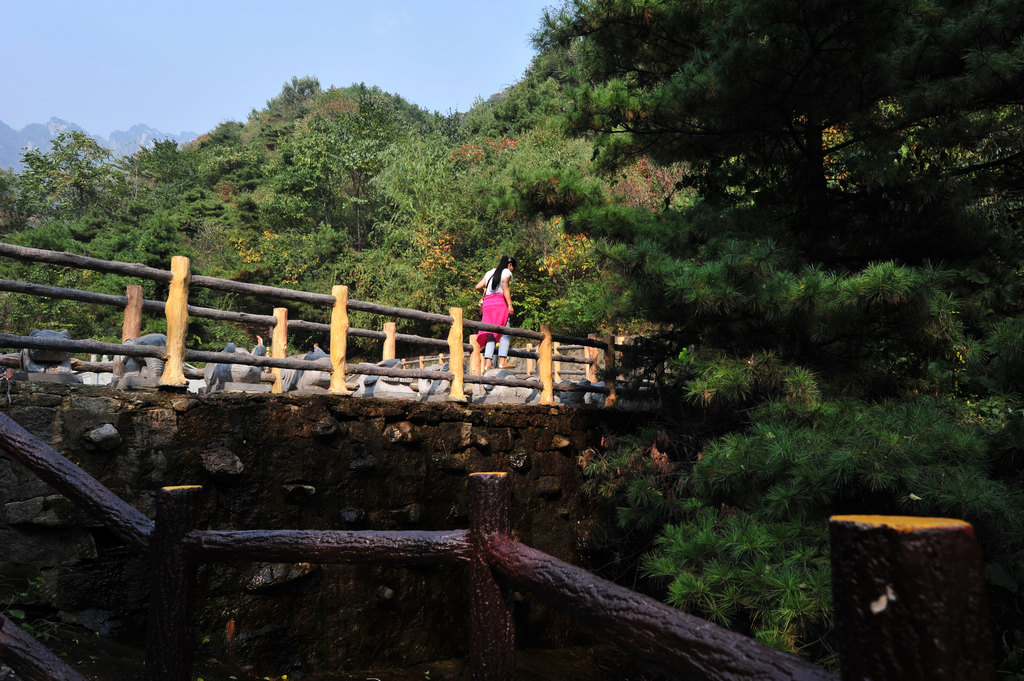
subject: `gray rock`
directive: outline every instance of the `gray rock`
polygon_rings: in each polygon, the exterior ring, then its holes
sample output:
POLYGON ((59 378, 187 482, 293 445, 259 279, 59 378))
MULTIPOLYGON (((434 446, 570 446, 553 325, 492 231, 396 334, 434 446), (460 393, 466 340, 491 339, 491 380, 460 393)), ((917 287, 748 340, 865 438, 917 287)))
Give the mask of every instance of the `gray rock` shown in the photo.
POLYGON ((384 430, 383 435, 386 440, 391 443, 412 443, 416 442, 420 439, 420 435, 418 431, 412 423, 408 421, 403 421, 386 426, 384 430))
POLYGON ((291 483, 282 486, 286 502, 299 505, 305 504, 316 495, 316 488, 311 485, 291 483))
POLYGON ((113 425, 108 423, 101 426, 90 431, 85 435, 85 439, 88 444, 94 448, 101 451, 108 451, 119 447, 122 443, 122 439, 118 431, 113 425))
POLYGON ((236 477, 240 475, 244 472, 244 465, 240 459, 233 453, 223 448, 215 448, 217 449, 207 450, 202 453, 201 457, 204 469, 213 477, 219 479, 228 479, 236 477))
POLYGON ((60 494, 30 498, 22 501, 13 501, 5 504, 4 509, 7 522, 12 525, 25 525, 50 528, 70 527, 82 522, 83 516, 71 501, 60 494))
POLYGON ((318 569, 315 565, 308 563, 294 563, 290 564, 272 563, 252 564, 252 573, 244 583, 245 591, 253 592, 288 583, 306 577, 318 569))
POLYGON ((368 526, 368 517, 366 512, 361 509, 350 507, 346 507, 339 510, 339 519, 343 529, 362 529, 368 526))
POLYGON ((510 467, 519 472, 525 472, 529 470, 531 466, 530 458, 525 449, 518 448, 509 455, 510 467))
MULTIPOLYGON (((257 366, 242 364, 232 364, 208 363, 204 369, 205 392, 211 393, 220 392, 226 390, 230 384, 259 385, 261 380, 262 369, 257 366)), ((237 348, 234 343, 227 343, 221 352, 259 356, 266 356, 266 347, 261 343, 254 347, 251 353, 243 348, 237 348)))
MULTIPOLYGON (((144 357, 120 356, 115 358, 115 369, 114 374, 118 379, 117 385, 121 388, 133 387, 141 385, 158 383, 159 379, 163 373, 164 361, 155 357, 144 357)), ((156 347, 166 347, 166 335, 154 333, 131 339, 126 339, 122 344, 129 345, 142 345, 156 347)))
POLYGON ((110 636, 116 634, 120 628, 120 622, 112 612, 99 609, 87 609, 82 611, 72 612, 62 611, 59 615, 62 622, 80 626, 101 636, 110 636))

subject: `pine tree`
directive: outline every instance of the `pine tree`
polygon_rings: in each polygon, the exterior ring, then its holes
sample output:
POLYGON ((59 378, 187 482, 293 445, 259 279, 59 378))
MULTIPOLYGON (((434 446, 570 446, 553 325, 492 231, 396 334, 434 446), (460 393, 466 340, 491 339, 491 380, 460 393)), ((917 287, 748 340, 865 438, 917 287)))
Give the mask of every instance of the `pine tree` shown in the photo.
MULTIPOLYGON (((656 0, 574 0, 547 17, 538 44, 575 51, 578 83, 565 128, 595 139, 598 165, 610 180, 640 157, 684 166, 688 172, 659 208, 627 205, 609 194, 565 208, 567 227, 598 239, 606 265, 618 270, 621 309, 653 322, 671 344, 680 398, 722 432, 673 462, 674 475, 652 477, 641 467, 611 465, 625 455, 610 451, 587 467, 597 477, 632 476, 658 493, 644 496, 625 480, 601 488, 629 509, 622 518, 628 527, 667 507, 674 513, 646 562, 648 575, 665 581, 668 600, 796 651, 832 626, 821 604, 828 599, 820 552, 828 514, 839 512, 928 513, 961 516, 981 527, 987 556, 1016 576, 1001 581, 1004 587, 1023 583, 1018 447, 1009 434, 1021 432, 1019 367, 1023 356, 1020 201, 1024 121, 1024 20, 1015 2, 738 0, 717 3, 656 0), (755 579, 766 568, 780 577, 773 587, 755 579), (808 603, 792 584, 816 585, 808 603), (745 524, 760 537, 739 538, 745 524), (652 505, 648 497, 678 501, 652 505)), ((996 607, 1007 630, 1021 605, 1008 597, 996 607)))

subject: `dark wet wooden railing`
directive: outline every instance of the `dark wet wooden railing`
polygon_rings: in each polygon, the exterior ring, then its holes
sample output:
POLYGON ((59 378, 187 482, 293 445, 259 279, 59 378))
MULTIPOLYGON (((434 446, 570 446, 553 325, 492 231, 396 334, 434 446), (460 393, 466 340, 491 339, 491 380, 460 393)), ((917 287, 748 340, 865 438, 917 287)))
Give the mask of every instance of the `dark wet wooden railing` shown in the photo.
MULTIPOLYGON (((445 531, 365 531, 267 530, 229 531, 197 530, 201 486, 165 487, 158 492, 156 518, 151 521, 0 411, 0 448, 122 537, 128 545, 149 554, 152 570, 146 670, 147 681, 189 681, 195 645, 193 627, 198 566, 203 562, 252 560, 278 562, 432 564, 466 565, 469 575, 469 664, 473 681, 512 681, 515 676, 515 635, 511 587, 526 589, 634 655, 639 662, 671 678, 740 681, 763 679, 822 681, 836 678, 824 669, 615 584, 511 539, 509 477, 502 471, 469 475, 469 529, 445 531)), ((979 681, 993 676, 980 549, 969 524, 949 519, 841 516, 831 519, 832 569, 843 681, 979 681)), ((0 658, 25 681, 85 681, 83 677, 4 617, 0 623, 0 658)))
POLYGON ((328 295, 191 274, 189 258, 173 256, 170 271, 133 263, 112 262, 69 253, 24 247, 0 242, 0 256, 22 260, 124 275, 169 284, 167 301, 144 300, 140 286, 129 286, 125 296, 120 296, 0 279, 0 291, 123 307, 126 313, 122 339, 137 337, 142 312, 164 314, 167 324, 167 346, 127 346, 88 340, 59 341, 0 333, 0 347, 50 349, 113 355, 160 357, 165 363, 161 384, 174 386, 186 384, 184 361, 239 364, 269 368, 275 377, 274 392, 281 392, 280 369, 300 369, 329 372, 331 392, 348 395, 345 373, 411 378, 450 380, 449 399, 465 401, 464 384, 485 384, 539 389, 542 404, 554 404, 554 390, 605 394, 605 406, 615 406, 617 399, 615 380, 616 354, 628 350, 612 336, 600 341, 594 333, 587 338, 556 334, 544 323, 539 331, 491 325, 463 318, 463 309, 454 307, 445 315, 348 299, 348 286, 335 286, 328 295), (270 357, 189 350, 186 344, 189 317, 235 322, 262 329, 271 328, 271 353, 270 357), (446 349, 450 358, 448 372, 386 367, 368 363, 349 364, 347 348, 349 336, 383 340, 383 359, 392 359, 396 342, 446 349), (270 316, 193 306, 188 301, 191 286, 306 304, 329 310, 330 323, 288 319, 288 308, 276 307, 270 316), (536 350, 511 349, 509 355, 537 361, 537 378, 482 376, 480 350, 474 334, 464 343, 465 330, 495 332, 539 342, 536 350), (446 340, 396 333, 394 322, 385 322, 385 332, 349 326, 349 310, 445 326, 449 329, 446 340), (285 357, 289 328, 329 334, 330 359, 311 361, 285 357), (558 363, 585 364, 590 386, 556 381, 558 363), (558 354, 558 344, 573 344, 584 349, 584 356, 558 354), (608 386, 596 384, 600 362, 608 386), (466 373, 465 357, 471 358, 466 373))

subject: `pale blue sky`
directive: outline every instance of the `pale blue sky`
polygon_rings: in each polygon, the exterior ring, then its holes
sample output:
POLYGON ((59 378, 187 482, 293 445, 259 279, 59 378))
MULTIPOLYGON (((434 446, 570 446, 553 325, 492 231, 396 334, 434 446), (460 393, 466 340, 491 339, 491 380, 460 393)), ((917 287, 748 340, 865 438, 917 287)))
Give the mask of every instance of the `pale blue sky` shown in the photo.
POLYGON ((104 136, 142 122, 165 133, 207 132, 226 120, 244 121, 251 110, 261 108, 294 76, 316 76, 324 88, 361 82, 381 87, 433 112, 466 111, 478 96, 485 99, 521 78, 535 53, 528 38, 539 27, 544 7, 560 4, 560 0, 297 0, 196 1, 54 0, 0 0, 0 120, 16 130, 56 117, 79 124, 91 134, 104 136))

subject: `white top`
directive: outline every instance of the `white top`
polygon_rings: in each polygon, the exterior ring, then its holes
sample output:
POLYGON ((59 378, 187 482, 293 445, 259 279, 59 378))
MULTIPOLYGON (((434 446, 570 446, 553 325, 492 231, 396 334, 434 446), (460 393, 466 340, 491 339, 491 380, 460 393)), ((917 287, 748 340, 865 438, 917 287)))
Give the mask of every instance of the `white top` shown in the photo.
MULTIPOLYGON (((487 282, 484 293, 486 295, 503 292, 501 287, 496 289, 492 288, 493 283, 492 278, 497 268, 493 268, 485 274, 484 278, 487 282)), ((512 278, 512 273, 508 268, 502 270, 501 279, 501 283, 511 282, 512 278)))

